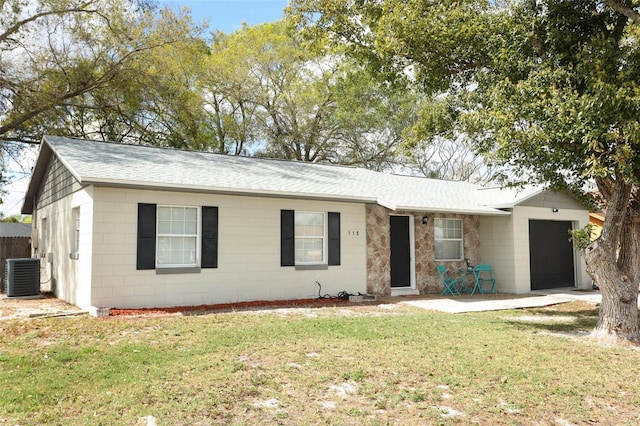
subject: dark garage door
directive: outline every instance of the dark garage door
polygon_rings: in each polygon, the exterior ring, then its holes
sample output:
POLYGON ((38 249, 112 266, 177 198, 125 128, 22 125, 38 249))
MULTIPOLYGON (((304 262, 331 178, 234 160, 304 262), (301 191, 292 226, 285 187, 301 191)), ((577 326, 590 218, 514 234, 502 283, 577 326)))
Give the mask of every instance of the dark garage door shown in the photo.
POLYGON ((575 286, 574 273, 574 250, 568 231, 572 229, 572 223, 567 221, 529 220, 530 264, 531 289, 535 290, 565 287, 571 287, 575 286))

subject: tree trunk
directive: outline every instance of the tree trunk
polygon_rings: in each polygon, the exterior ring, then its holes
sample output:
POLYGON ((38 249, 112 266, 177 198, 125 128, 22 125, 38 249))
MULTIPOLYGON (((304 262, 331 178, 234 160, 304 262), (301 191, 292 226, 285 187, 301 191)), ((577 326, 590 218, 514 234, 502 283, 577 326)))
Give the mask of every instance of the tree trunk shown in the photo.
POLYGON ((600 191, 607 200, 607 211, 604 224, 600 238, 590 244, 585 251, 585 259, 588 272, 600 289, 602 297, 598 322, 591 335, 597 338, 613 343, 627 342, 640 343, 640 331, 638 325, 638 251, 640 247, 640 224, 628 209, 633 186, 620 180, 601 180, 597 180, 600 191))
POLYGON ((599 312, 598 322, 592 333, 593 337, 615 343, 622 341, 628 341, 636 343, 640 343, 640 331, 638 327, 638 283, 633 281, 616 266, 615 253, 605 253, 602 248, 596 247, 584 254, 587 265, 587 270, 601 290, 602 301, 599 312))

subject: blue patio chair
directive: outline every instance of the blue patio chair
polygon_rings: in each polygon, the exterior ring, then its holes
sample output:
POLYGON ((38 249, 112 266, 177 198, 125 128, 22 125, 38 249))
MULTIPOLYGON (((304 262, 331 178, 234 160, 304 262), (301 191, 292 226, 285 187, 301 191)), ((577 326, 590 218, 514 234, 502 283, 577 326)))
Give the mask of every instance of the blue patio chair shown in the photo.
POLYGON ((497 293, 495 285, 495 279, 493 275, 492 268, 491 264, 477 264, 474 269, 477 274, 477 278, 480 294, 488 293, 497 293), (491 288, 485 291, 484 285, 486 283, 491 283, 491 288))
POLYGON ((444 287, 443 291, 441 293, 441 297, 448 293, 454 296, 460 295, 459 286, 462 278, 450 278, 447 271, 446 267, 443 265, 437 265, 437 270, 440 280, 444 287))

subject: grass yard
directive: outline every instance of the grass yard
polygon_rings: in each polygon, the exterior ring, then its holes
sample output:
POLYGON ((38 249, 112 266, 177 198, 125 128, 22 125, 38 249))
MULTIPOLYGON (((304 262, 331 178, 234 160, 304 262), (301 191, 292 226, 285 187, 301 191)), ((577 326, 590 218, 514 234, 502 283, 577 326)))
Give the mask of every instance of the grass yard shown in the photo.
POLYGON ((237 312, 194 316, 126 317, 100 319, 84 317, 1 321, 0 326, 0 424, 121 425, 249 425, 257 424, 320 425, 502 424, 507 425, 636 424, 640 422, 640 351, 630 347, 600 347, 582 336, 597 320, 597 309, 578 302, 546 308, 451 315, 420 310, 403 305, 390 305, 237 312))

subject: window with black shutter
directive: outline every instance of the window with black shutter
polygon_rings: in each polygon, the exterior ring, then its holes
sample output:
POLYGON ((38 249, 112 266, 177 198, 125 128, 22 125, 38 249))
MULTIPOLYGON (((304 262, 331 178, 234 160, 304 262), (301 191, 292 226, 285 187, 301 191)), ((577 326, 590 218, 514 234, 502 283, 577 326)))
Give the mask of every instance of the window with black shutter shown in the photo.
POLYGON ((281 210, 281 266, 340 265, 341 260, 340 245, 340 212, 325 213, 288 210, 281 210))
POLYGON ((141 270, 155 269, 164 273, 179 272, 197 272, 201 268, 218 268, 218 207, 202 206, 198 215, 198 207, 170 206, 159 206, 155 204, 139 203, 138 208, 137 239, 137 254, 136 269, 141 270), (195 244, 200 238, 200 245, 195 244))

